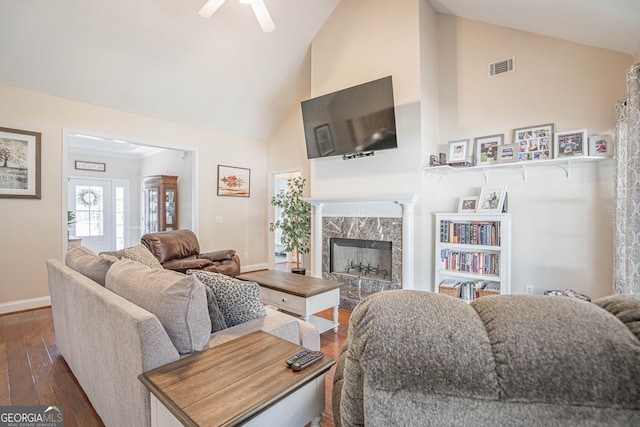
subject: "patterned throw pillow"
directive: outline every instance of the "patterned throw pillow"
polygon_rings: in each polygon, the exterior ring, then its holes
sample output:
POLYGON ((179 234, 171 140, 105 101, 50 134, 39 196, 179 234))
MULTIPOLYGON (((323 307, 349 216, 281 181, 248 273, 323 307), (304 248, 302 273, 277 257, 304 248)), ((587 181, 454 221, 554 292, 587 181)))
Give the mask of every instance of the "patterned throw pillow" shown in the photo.
POLYGON ((259 285, 257 283, 239 280, 222 274, 204 271, 190 270, 186 273, 194 275, 204 284, 212 289, 227 327, 231 327, 248 321, 264 317, 266 316, 266 310, 262 304, 259 285))
POLYGON ((131 260, 136 261, 153 269, 164 269, 160 263, 150 251, 144 245, 140 244, 132 247, 125 248, 123 257, 131 260))
MULTIPOLYGON (((209 317, 211 320, 211 333, 217 332, 227 328, 227 324, 224 320, 224 317, 220 311, 220 307, 218 305, 218 300, 213 292, 210 286, 202 284, 202 286, 207 293, 207 306, 209 310, 209 317)), ((193 280, 197 280, 198 283, 202 283, 195 274, 192 274, 193 280)), ((187 274, 191 274, 194 270, 187 270, 187 274)))

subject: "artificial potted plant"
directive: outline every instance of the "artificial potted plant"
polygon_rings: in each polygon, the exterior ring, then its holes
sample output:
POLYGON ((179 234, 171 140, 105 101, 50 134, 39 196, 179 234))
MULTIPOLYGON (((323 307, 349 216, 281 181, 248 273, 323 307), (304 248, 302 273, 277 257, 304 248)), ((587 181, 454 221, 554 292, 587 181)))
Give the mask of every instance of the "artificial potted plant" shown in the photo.
POLYGON ((310 249, 311 221, 311 209, 310 204, 302 199, 304 186, 306 182, 306 178, 298 177, 287 179, 287 190, 283 189, 270 200, 272 205, 281 209, 280 218, 269 226, 270 232, 280 228, 282 234, 281 241, 287 252, 295 252, 296 258, 296 267, 291 272, 304 275, 307 269, 300 267, 300 260, 301 254, 309 253, 310 249))

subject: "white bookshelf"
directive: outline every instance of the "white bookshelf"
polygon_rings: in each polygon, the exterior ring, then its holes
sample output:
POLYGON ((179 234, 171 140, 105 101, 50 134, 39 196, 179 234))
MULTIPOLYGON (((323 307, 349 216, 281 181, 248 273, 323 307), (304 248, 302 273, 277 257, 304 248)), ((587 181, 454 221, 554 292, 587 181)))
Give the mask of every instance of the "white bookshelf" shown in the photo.
POLYGON ((435 262, 435 282, 436 292, 441 292, 440 285, 444 280, 467 283, 462 289, 461 298, 470 301, 475 298, 479 287, 489 282, 498 285, 500 294, 511 294, 511 214, 445 213, 435 213, 435 231, 436 241, 434 254, 435 262))

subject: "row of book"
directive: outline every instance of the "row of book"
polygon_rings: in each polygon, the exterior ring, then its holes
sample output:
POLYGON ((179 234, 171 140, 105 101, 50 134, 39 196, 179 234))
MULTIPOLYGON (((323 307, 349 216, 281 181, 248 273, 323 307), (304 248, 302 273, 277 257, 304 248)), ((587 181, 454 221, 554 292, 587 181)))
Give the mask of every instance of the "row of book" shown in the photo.
POLYGON ((451 220, 442 220, 440 224, 440 241, 444 243, 477 244, 477 245, 500 246, 501 222, 485 221, 463 222, 455 222, 451 220))
POLYGON ((500 286, 498 282, 488 281, 461 281, 453 279, 445 279, 440 284, 441 292, 445 289, 456 289, 455 295, 458 295, 463 299, 468 300, 473 300, 483 296, 490 295, 499 294, 500 286), (459 287, 459 294, 458 294, 457 289, 459 287))
POLYGON ((448 249, 441 249, 441 268, 447 270, 485 275, 500 276, 500 255, 495 253, 477 252, 467 252, 448 249))

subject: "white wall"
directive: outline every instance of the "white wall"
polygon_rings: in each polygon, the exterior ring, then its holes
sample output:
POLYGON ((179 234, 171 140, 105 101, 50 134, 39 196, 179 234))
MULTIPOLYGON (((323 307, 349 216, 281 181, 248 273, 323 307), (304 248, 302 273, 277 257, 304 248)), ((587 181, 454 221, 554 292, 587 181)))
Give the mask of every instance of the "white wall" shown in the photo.
POLYGON ((250 256, 243 264, 262 263, 266 256, 264 252, 266 234, 264 228, 266 209, 266 148, 263 142, 194 127, 80 103, 38 93, 0 85, 0 126, 42 132, 42 196, 41 200, 21 199, 1 199, 0 219, 4 249, 0 261, 0 304, 39 298, 48 296, 45 263, 46 258, 63 258, 63 237, 66 242, 66 201, 63 205, 63 196, 66 192, 62 168, 67 168, 66 158, 63 159, 62 129, 80 129, 143 144, 192 150, 198 152, 196 192, 195 197, 198 201, 197 221, 198 235, 202 248, 208 250, 234 248, 241 254, 248 252, 250 256), (216 196, 217 164, 251 168, 252 175, 251 198, 221 197, 216 196), (217 215, 223 216, 224 222, 219 224, 214 221, 217 215))

